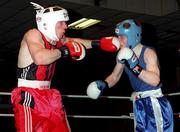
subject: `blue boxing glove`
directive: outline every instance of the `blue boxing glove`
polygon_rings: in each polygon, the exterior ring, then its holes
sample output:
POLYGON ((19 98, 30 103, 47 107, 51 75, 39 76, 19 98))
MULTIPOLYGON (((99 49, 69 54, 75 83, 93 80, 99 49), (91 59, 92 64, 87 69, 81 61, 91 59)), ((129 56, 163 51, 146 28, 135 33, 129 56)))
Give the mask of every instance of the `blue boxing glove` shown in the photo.
POLYGON ((87 90, 86 92, 88 96, 89 97, 92 99, 96 99, 103 93, 104 89, 108 88, 108 83, 102 80, 97 80, 92 82, 88 85, 87 90))
POLYGON ((131 69, 133 73, 137 76, 141 73, 142 69, 140 65, 139 67, 139 60, 135 53, 134 52, 134 51, 126 47, 124 48, 123 48, 118 52, 117 57, 117 61, 122 64, 123 64, 125 63, 128 68, 129 66, 129 69, 131 69))

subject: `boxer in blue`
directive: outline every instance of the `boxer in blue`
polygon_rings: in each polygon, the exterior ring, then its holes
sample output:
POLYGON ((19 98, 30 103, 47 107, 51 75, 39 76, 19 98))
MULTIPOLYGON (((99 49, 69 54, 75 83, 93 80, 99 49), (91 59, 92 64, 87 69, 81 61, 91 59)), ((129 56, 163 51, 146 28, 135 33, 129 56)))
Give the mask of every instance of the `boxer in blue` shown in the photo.
POLYGON ((118 37, 121 44, 121 48, 117 55, 117 63, 112 73, 104 80, 98 80, 94 81, 88 85, 87 90, 87 94, 91 99, 96 99, 102 94, 104 89, 113 87, 119 80, 124 70, 128 76, 132 87, 134 91, 132 95, 133 101, 133 107, 135 127, 135 132, 173 132, 173 125, 174 127, 173 118, 173 112, 171 106, 169 102, 163 94, 161 90, 160 72, 157 54, 153 48, 145 46, 146 45, 141 44, 141 38, 142 28, 140 24, 136 21, 132 19, 127 19, 117 24, 116 27, 115 32, 118 37))

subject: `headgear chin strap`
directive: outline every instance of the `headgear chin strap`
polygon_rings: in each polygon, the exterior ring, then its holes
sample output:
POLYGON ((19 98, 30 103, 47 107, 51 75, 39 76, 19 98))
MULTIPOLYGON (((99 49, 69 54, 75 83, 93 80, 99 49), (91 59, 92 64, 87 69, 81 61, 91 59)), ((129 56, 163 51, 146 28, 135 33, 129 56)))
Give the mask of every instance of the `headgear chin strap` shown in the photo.
POLYGON ((115 32, 117 36, 124 35, 127 37, 127 43, 126 47, 133 49, 137 44, 141 42, 141 34, 142 32, 141 25, 134 20, 132 19, 129 19, 125 20, 121 22, 116 25, 115 32))
POLYGON ((56 32, 55 27, 57 22, 60 21, 68 21, 69 19, 68 13, 67 10, 62 8, 63 7, 56 6, 45 8, 40 5, 33 2, 29 2, 34 6, 34 9, 36 9, 36 21, 38 30, 40 30, 45 36, 54 41, 58 41, 59 39, 56 34, 56 32))

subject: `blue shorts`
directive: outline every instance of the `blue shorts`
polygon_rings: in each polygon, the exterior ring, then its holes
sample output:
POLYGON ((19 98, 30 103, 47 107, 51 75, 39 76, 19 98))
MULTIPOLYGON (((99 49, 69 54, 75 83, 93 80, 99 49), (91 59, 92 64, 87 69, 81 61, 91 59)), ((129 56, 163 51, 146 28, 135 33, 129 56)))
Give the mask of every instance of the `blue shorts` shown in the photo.
POLYGON ((134 108, 133 108, 135 119, 135 131, 138 132, 173 132, 174 123, 173 118, 173 113, 172 108, 169 102, 166 97, 162 96, 162 97, 155 98, 157 97, 150 97, 140 98, 134 101, 134 108))

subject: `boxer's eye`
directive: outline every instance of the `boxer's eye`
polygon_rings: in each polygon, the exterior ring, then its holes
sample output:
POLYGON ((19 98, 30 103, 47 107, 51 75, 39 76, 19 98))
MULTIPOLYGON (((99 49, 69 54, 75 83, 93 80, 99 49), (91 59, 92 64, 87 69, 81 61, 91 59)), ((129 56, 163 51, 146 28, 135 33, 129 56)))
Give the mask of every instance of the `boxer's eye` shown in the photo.
POLYGON ((123 26, 125 29, 129 29, 131 25, 128 23, 124 23, 123 26))

